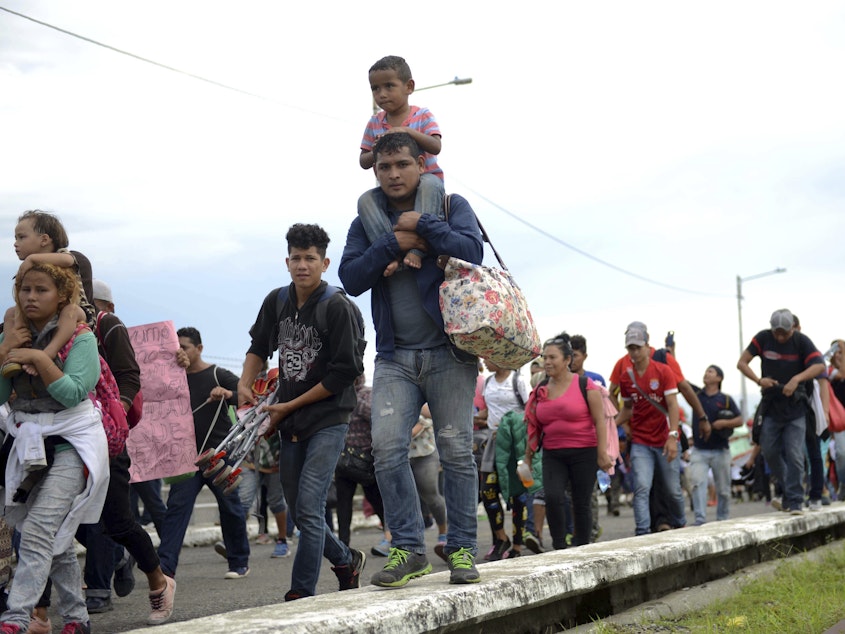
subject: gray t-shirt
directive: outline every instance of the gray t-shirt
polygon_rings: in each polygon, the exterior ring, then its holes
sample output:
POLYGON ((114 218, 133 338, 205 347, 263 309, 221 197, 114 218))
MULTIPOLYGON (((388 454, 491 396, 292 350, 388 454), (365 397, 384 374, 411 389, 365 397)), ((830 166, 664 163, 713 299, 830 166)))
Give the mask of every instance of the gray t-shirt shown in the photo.
POLYGON ((398 270, 386 280, 391 309, 396 347, 415 350, 433 348, 446 344, 448 340, 443 330, 435 323, 424 309, 421 296, 417 285, 414 270, 398 270))

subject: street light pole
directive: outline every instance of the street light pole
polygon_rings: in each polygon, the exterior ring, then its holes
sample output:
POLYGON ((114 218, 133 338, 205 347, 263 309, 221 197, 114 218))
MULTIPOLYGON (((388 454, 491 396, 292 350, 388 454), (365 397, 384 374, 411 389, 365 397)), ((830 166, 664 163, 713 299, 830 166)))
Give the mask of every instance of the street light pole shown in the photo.
MULTIPOLYGON (((417 92, 450 85, 466 85, 472 83, 472 78, 460 78, 456 76, 453 80, 447 82, 429 86, 415 88, 413 92, 417 92)), ((374 116, 380 109, 373 98, 372 104, 374 116)))
MULTIPOLYGON (((736 276, 737 292, 738 321, 739 329, 739 350, 741 356, 745 348, 745 343, 743 335, 742 310, 742 283, 763 277, 786 272, 785 268, 779 267, 773 270, 743 278, 738 275, 736 276)), ((745 375, 741 373, 741 413, 743 422, 747 421, 748 411, 748 405, 746 379, 745 375)))

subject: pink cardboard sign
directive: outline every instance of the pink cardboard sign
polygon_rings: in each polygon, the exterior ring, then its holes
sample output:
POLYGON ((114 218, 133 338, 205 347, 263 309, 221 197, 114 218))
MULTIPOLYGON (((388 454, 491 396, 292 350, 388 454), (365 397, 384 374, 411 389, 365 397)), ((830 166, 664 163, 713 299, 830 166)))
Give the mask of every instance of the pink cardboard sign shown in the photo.
POLYGON ((197 457, 194 424, 185 369, 176 364, 176 354, 179 344, 175 328, 171 320, 127 328, 141 372, 141 387, 143 394, 143 415, 138 425, 131 430, 127 442, 127 448, 131 461, 131 483, 183 474, 196 471, 195 461, 197 457))

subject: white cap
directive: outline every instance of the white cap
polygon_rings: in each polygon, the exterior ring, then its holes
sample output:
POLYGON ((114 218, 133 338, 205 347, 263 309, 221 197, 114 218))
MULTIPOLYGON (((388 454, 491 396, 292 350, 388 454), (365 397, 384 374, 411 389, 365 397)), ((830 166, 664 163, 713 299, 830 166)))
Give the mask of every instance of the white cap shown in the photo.
POLYGON ((113 303, 113 298, 111 289, 107 283, 97 279, 92 280, 93 292, 93 300, 95 299, 113 303))

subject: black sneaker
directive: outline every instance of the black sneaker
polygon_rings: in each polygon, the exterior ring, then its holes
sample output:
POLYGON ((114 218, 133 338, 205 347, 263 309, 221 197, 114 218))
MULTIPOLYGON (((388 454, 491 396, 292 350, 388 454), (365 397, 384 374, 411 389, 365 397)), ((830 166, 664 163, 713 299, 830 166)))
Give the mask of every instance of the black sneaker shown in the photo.
POLYGON ((506 552, 511 548, 511 544, 510 540, 506 538, 505 540, 496 540, 493 546, 483 558, 487 561, 496 561, 501 560, 506 552))
POLYGON ((126 553, 127 560, 124 564, 115 570, 113 581, 113 585, 115 593, 118 597, 124 597, 129 595, 133 590, 135 586, 135 580, 133 568, 135 564, 135 559, 131 554, 126 553))
POLYGON ((405 586, 411 579, 422 576, 431 572, 432 566, 428 561, 425 554, 418 554, 398 548, 392 547, 390 552, 387 563, 381 571, 372 576, 371 583, 378 586, 395 588, 405 586))
POLYGON ((98 614, 107 612, 113 610, 113 605, 110 597, 104 597, 88 596, 86 599, 86 607, 89 614, 98 614))
POLYGON ((360 587, 360 575, 364 568, 366 561, 366 555, 361 551, 350 548, 352 556, 351 563, 344 565, 332 567, 333 571, 337 577, 339 582, 339 590, 341 591, 358 588, 360 587))
POLYGON ((65 624, 61 631, 62 634, 91 634, 90 622, 80 623, 82 622, 70 622, 65 624))
POLYGON ((450 583, 453 584, 463 584, 476 583, 480 582, 480 575, 474 563, 474 558, 469 549, 465 548, 461 548, 458 550, 449 554, 450 583))

